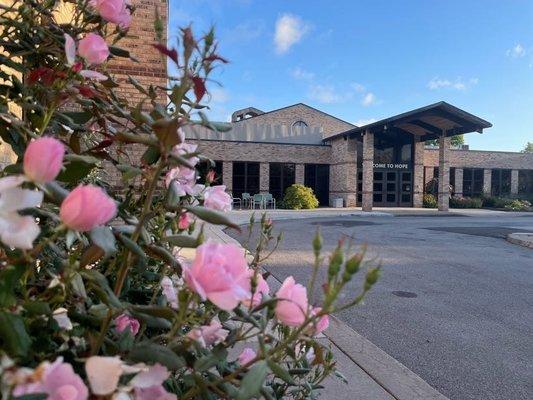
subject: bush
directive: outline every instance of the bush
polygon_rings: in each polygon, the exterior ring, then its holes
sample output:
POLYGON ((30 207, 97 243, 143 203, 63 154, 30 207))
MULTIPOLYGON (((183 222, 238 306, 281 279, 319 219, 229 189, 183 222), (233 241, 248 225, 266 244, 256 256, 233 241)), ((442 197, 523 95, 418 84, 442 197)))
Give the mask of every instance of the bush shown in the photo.
POLYGON ((453 208, 461 208, 465 209, 470 208, 482 208, 483 203, 481 198, 471 198, 467 197, 459 198, 453 197, 451 198, 450 199, 450 207, 453 208))
POLYGON ((424 194, 423 197, 423 207, 426 208, 437 208, 438 206, 438 202, 436 196, 432 194, 424 194))
POLYGON ((283 207, 289 209, 297 210, 302 209, 313 209, 318 207, 319 203, 311 188, 305 186, 300 184, 294 184, 286 189, 285 195, 283 201, 283 207))
POLYGON ((531 203, 526 200, 522 200, 517 199, 513 200, 512 200, 507 204, 503 207, 507 210, 514 211, 530 211, 531 209, 531 203))

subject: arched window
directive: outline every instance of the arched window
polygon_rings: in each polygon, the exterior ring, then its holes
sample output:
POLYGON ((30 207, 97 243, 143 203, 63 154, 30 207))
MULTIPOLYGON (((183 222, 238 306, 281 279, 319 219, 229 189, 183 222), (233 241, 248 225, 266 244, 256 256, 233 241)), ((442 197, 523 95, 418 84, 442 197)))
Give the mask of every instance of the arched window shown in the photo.
POLYGON ((307 123, 301 120, 297 120, 299 121, 294 122, 292 126, 292 133, 301 133, 303 129, 307 128, 308 127, 307 123))

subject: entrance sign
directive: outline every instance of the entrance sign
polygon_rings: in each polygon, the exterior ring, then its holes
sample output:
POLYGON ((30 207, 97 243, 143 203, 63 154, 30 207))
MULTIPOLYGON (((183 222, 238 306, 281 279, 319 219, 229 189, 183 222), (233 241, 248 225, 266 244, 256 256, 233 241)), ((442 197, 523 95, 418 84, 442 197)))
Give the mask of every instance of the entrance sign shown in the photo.
POLYGON ((379 169, 399 169, 408 170, 409 168, 409 164, 407 163, 374 163, 372 168, 379 169))

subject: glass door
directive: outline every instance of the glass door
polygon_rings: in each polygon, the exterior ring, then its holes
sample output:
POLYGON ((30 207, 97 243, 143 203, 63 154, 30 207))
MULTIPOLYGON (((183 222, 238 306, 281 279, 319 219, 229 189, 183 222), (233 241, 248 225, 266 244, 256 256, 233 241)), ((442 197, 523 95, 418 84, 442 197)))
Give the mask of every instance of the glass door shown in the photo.
POLYGON ((404 207, 412 207, 412 171, 403 171, 398 173, 399 177, 399 182, 400 190, 399 197, 398 202, 399 200, 399 206, 404 207))

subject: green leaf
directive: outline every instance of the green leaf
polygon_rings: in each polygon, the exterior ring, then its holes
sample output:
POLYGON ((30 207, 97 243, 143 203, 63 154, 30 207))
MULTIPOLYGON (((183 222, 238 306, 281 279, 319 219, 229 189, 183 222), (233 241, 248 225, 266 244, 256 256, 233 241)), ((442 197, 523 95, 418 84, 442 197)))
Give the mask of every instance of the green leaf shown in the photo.
POLYGON ((55 181, 51 181, 44 184, 47 195, 51 197, 56 203, 56 204, 60 204, 66 197, 69 193, 69 191, 65 189, 61 186, 55 181))
POLYGON ((152 128, 155 134, 163 145, 167 147, 171 147, 180 143, 181 140, 178 134, 179 122, 178 118, 168 119, 160 119, 156 121, 152 124, 152 128))
POLYGON ((77 183, 84 178, 95 168, 94 164, 90 164, 82 161, 73 161, 66 164, 65 169, 58 175, 57 180, 62 182, 69 183, 77 183))
POLYGON ((16 304, 15 290, 19 285, 19 280, 26 269, 22 265, 16 266, 10 265, 1 270, 0 275, 0 307, 9 307, 16 304))
POLYGON ((170 244, 174 246, 185 248, 195 248, 199 245, 198 240, 198 239, 192 236, 186 235, 172 235, 174 236, 169 236, 162 238, 162 241, 170 244))
POLYGON ((96 245, 91 245, 84 251, 80 259, 80 266, 83 267, 95 263, 105 256, 105 253, 103 249, 96 245))
POLYGON ((146 255, 142 249, 141 247, 128 237, 122 234, 119 234, 118 237, 119 239, 124 245, 127 248, 132 252, 139 257, 142 263, 146 263, 147 259, 146 255))
POLYGON ((288 371, 278 364, 273 361, 269 359, 267 362, 269 367, 274 374, 288 384, 293 385, 295 385, 295 382, 291 376, 288 371))
POLYGON ((37 301, 32 301, 25 303, 23 306, 28 315, 31 316, 49 315, 52 314, 49 304, 45 302, 37 301))
POLYGON ((98 158, 88 155, 70 154, 68 154, 64 156, 65 161, 76 162, 82 162, 88 164, 96 164, 100 162, 98 158))
POLYGON ((11 357, 25 357, 27 356, 31 346, 31 339, 26 330, 23 319, 20 315, 13 314, 6 312, 0 311, 0 330, 1 348, 5 350, 11 357))
POLYGON ((217 225, 224 225, 235 229, 240 231, 240 227, 236 224, 231 221, 226 215, 220 212, 203 207, 197 206, 185 206, 184 208, 197 216, 201 219, 209 223, 217 225))
POLYGON ((130 58, 130 54, 127 50, 113 46, 109 46, 109 50, 111 54, 118 57, 129 58, 130 58))
POLYGON ((141 305, 137 306, 131 306, 131 310, 138 312, 156 317, 163 318, 171 321, 176 317, 176 312, 169 307, 159 306, 148 306, 141 305))
POLYGON ((105 256, 109 256, 117 252, 115 245, 116 241, 111 229, 108 227, 102 226, 94 228, 90 231, 89 235, 93 243, 105 252, 105 256))
POLYGON ((160 158, 160 154, 159 150, 155 147, 150 146, 150 148, 149 146, 143 155, 142 155, 141 159, 144 164, 151 165, 155 164, 159 159, 160 158))
POLYGON ((157 362, 165 366, 171 370, 177 370, 185 366, 185 361, 175 353, 168 347, 147 342, 143 342, 135 346, 129 354, 129 358, 133 361, 138 362, 143 362, 152 364, 157 362))
POLYGON ((95 270, 84 270, 80 272, 81 276, 87 280, 88 285, 94 290, 101 296, 105 296, 101 300, 109 304, 119 308, 123 306, 112 290, 109 285, 105 276, 99 272, 95 270))
POLYGON ((223 347, 217 346, 208 354, 197 359, 194 364, 194 369, 200 372, 205 371, 217 365, 223 361, 227 359, 227 350, 223 347))
POLYGON ((33 394, 28 394, 12 398, 14 399, 12 400, 45 400, 48 398, 48 394, 44 393, 35 393, 33 394))
POLYGON ((116 166, 118 170, 122 172, 122 179, 124 182, 128 182, 130 180, 134 178, 142 173, 142 170, 133 166, 124 164, 120 164, 116 166))
POLYGON ((73 112, 64 112, 62 113, 71 119, 76 123, 76 124, 81 125, 85 124, 90 121, 90 120, 93 116, 94 115, 90 112, 86 111, 81 111, 77 112, 71 111, 73 112))
POLYGON ((237 400, 247 400, 259 394, 268 373, 268 369, 266 361, 259 361, 247 372, 242 381, 237 398, 237 400))
POLYGON ((6 174, 19 174, 23 173, 23 165, 22 163, 18 163, 16 164, 11 164, 6 166, 3 170, 6 174))

